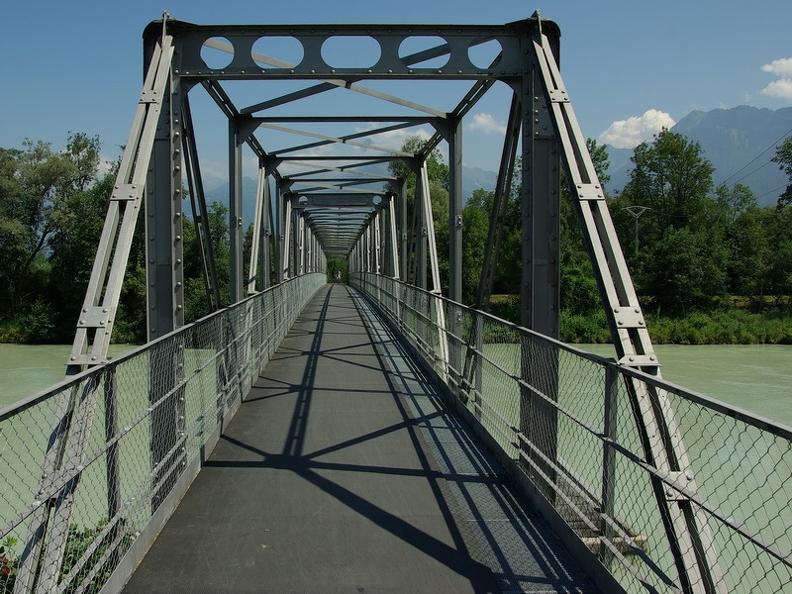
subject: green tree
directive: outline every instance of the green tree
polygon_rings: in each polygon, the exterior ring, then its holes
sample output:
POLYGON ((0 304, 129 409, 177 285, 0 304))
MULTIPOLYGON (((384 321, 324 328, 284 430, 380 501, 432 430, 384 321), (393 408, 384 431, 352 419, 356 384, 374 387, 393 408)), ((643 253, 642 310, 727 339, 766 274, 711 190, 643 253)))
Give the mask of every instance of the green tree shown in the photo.
MULTIPOLYGON (((503 223, 503 234, 497 260, 495 264, 495 276, 492 290, 493 294, 501 294, 516 295, 520 294, 522 239, 521 185, 519 175, 515 175, 507 197, 505 217, 503 223)), ((488 228, 491 219, 495 196, 494 192, 478 189, 473 192, 467 204, 469 208, 476 208, 485 213, 488 228)), ((521 171, 521 162, 519 158, 515 167, 516 172, 521 171)))
MULTIPOLYGON (((449 201, 449 170, 439 149, 434 149, 427 157, 427 173, 433 223, 435 228, 435 233, 442 287, 447 293, 449 264, 448 254, 449 236, 448 223, 449 201)), ((399 159, 389 163, 389 174, 404 181, 404 196, 398 197, 407 201, 407 223, 409 227, 416 217, 415 204, 416 175, 412 168, 415 163, 411 163, 409 159, 399 159)), ((427 141, 417 136, 410 136, 402 143, 401 152, 417 155, 423 154, 427 141)), ((402 188, 389 183, 387 189, 397 193, 401 192, 402 188)))
MULTIPOLYGON (((463 302, 467 304, 475 303, 477 296, 488 233, 489 215, 484 209, 469 203, 464 209, 463 216, 462 275, 462 294, 463 302)), ((480 192, 485 191, 478 189, 473 193, 480 192)))
POLYGON ((98 171, 100 144, 98 138, 79 134, 69 134, 66 149, 60 152, 53 151, 50 144, 40 141, 24 140, 22 149, 0 149, 0 256, 4 264, 0 272, 0 320, 10 321, 20 315, 29 317, 22 326, 28 340, 47 340, 53 338, 53 329, 57 324, 52 297, 46 292, 51 268, 49 256, 52 251, 51 241, 58 230, 69 225, 74 205, 94 182, 98 171))
POLYGON ((779 208, 766 208, 770 213, 765 226, 767 230, 768 240, 770 247, 770 263, 767 278, 767 289, 768 295, 773 295, 779 305, 786 298, 788 306, 792 308, 792 260, 792 205, 786 205, 779 208))
POLYGON ((698 143, 690 141, 682 134, 674 133, 665 129, 656 135, 654 142, 650 145, 645 142, 637 146, 631 159, 634 164, 630 179, 623 193, 631 198, 631 204, 647 206, 664 215, 672 226, 678 229, 686 226, 691 216, 699 211, 702 203, 709 195, 713 188, 712 176, 714 169, 710 162, 702 156, 701 148, 698 143))
POLYGON ((728 275, 728 290, 731 294, 751 297, 760 307, 763 302, 765 293, 768 287, 767 276, 772 266, 773 252, 771 245, 769 231, 770 222, 774 215, 772 210, 759 207, 751 190, 747 187, 739 184, 729 187, 722 185, 715 189, 715 200, 721 224, 725 229, 724 240, 728 255, 727 271, 728 275))
POLYGON ((326 265, 327 282, 340 282, 344 283, 348 282, 348 260, 345 258, 328 258, 326 265))
POLYGON ((664 130, 656 135, 653 143, 642 143, 635 148, 632 160, 634 164, 629 183, 611 205, 621 242, 628 247, 626 254, 639 294, 655 296, 658 304, 666 308, 685 310, 692 306, 702 306, 713 296, 725 294, 727 283, 725 272, 729 256, 724 241, 728 216, 727 203, 713 197, 712 164, 703 157, 700 146, 680 134, 664 130))
MULTIPOLYGON (((200 256, 200 249, 192 220, 185 220, 183 228, 184 243, 185 321, 191 322, 211 313, 207 296, 200 256)), ((227 305, 230 300, 230 256, 228 214, 228 207, 218 202, 214 202, 208 206, 209 232, 215 259, 218 289, 220 296, 220 305, 227 305)))
POLYGON ((64 214, 53 233, 49 243, 51 269, 47 291, 48 297, 58 304, 58 315, 57 333, 60 340, 69 341, 73 338, 75 326, 80 308, 83 303, 104 221, 108 198, 112 193, 115 182, 115 167, 85 191, 73 193, 65 199, 64 214))
POLYGON ((727 283, 726 264, 728 260, 728 254, 719 231, 703 229, 694 230, 689 227, 677 228, 668 225, 660 241, 652 248, 653 266, 644 272, 644 287, 650 290, 658 306, 674 311, 688 312, 691 307, 711 306, 713 297, 725 295, 727 283))
MULTIPOLYGON (((599 293, 588 253, 584 244, 583 235, 577 212, 571 200, 565 172, 562 171, 561 182, 560 227, 560 250, 561 270, 560 303, 562 311, 575 315, 590 315, 602 307, 599 293)), ((599 145, 596 140, 590 138, 585 141, 600 183, 604 191, 611 178, 607 173, 610 163, 606 145, 599 145)))
POLYGON ((783 170, 789 178, 790 182, 786 187, 784 191, 778 199, 778 205, 792 204, 792 136, 788 136, 781 145, 777 146, 775 155, 771 160, 779 164, 779 169, 783 170))
MULTIPOLYGON (((442 155, 439 149, 435 148, 427 157, 427 172, 429 180, 437 180, 445 190, 449 190, 449 168, 443 161, 442 155)), ((415 182, 410 164, 403 159, 400 159, 389 162, 389 171, 392 176, 407 180, 408 188, 415 188, 415 182)), ((399 152, 417 155, 423 154, 427 144, 427 140, 415 135, 407 137, 401 147, 399 152)), ((399 188, 391 187, 396 192, 399 188)))

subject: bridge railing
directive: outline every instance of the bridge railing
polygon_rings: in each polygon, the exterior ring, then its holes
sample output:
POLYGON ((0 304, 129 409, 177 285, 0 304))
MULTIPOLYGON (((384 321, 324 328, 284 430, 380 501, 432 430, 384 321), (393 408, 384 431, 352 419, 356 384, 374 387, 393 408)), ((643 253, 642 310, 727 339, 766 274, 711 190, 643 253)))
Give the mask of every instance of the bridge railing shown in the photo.
POLYGON ((0 486, 0 594, 15 592, 118 592, 176 505, 260 371, 315 291, 326 282, 324 274, 309 274, 292 279, 132 351, 104 365, 96 366, 0 412, 0 448, 3 480, 0 486), (44 459, 57 459, 59 464, 43 471, 44 459), (53 444, 62 444, 53 455, 53 444))
POLYGON ((792 591, 792 430, 695 392, 591 354, 389 278, 369 273, 351 275, 350 282, 368 297, 426 363, 468 419, 498 451, 515 476, 562 538, 574 533, 566 545, 604 567, 627 592, 788 592, 792 591), (667 397, 674 409, 679 435, 686 445, 695 477, 660 471, 653 464, 636 419, 635 382, 647 384, 667 397), (714 584, 682 584, 675 560, 684 541, 671 542, 657 496, 680 502, 683 513, 702 512, 706 517, 707 542, 712 542, 720 571, 714 584), (446 319, 446 328, 436 325, 438 319, 446 319), (535 360, 546 370, 537 371, 535 360), (434 314, 441 307, 445 316, 434 314))

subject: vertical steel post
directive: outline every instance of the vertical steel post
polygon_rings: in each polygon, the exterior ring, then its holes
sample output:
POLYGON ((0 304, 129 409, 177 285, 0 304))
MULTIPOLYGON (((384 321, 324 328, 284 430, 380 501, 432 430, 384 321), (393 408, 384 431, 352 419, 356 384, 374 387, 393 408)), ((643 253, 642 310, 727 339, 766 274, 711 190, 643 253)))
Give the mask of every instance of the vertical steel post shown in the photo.
POLYGON ((365 272, 372 272, 372 261, 371 234, 371 230, 370 219, 366 225, 363 235, 363 246, 365 262, 364 267, 365 272))
MULTIPOLYGON (((602 514, 600 529, 606 541, 612 541, 615 534, 611 521, 614 515, 616 467, 616 451, 612 444, 617 442, 618 381, 620 376, 614 365, 609 365, 605 368, 606 374, 605 378, 603 442, 602 514)), ((613 556, 611 549, 604 542, 600 543, 599 554, 605 566, 610 570, 610 566, 613 556)))
MULTIPOLYGON (((178 96, 178 78, 171 74, 169 90, 156 134, 146 188, 147 283, 148 289, 149 341, 156 339, 184 325, 183 303, 182 180, 182 128, 181 105, 178 96)), ((150 442, 154 487, 151 504, 154 511, 170 491, 178 475, 173 466, 177 459, 176 445, 179 438, 179 422, 182 406, 180 390, 175 389, 183 378, 184 369, 182 349, 170 353, 160 348, 153 350, 149 366, 149 398, 152 405, 150 442)))
POLYGON ((309 273, 313 272, 314 245, 313 240, 314 240, 312 228, 305 221, 304 225, 305 229, 305 246, 306 252, 304 272, 309 273))
POLYGON ((251 243, 249 267, 246 284, 248 295, 255 293, 257 289, 256 283, 259 276, 259 259, 261 255, 261 245, 266 242, 265 231, 266 225, 264 221, 266 205, 265 198, 265 187, 268 183, 265 168, 260 165, 258 173, 253 231, 251 243))
POLYGON ((298 210, 296 214, 297 219, 296 224, 296 232, 297 248, 295 251, 295 256, 297 260, 295 264, 296 272, 298 276, 303 275, 305 272, 307 258, 305 221, 302 210, 298 210))
MULTIPOLYGON (((558 338, 558 315, 560 275, 559 248, 559 158, 557 152, 557 141, 542 79, 531 46, 531 38, 527 36, 523 40, 528 58, 522 79, 523 138, 522 187, 522 275, 521 320, 524 327, 554 338, 558 338)), ((520 429, 530 445, 525 455, 529 462, 528 470, 538 488, 552 504, 555 500, 555 472, 552 467, 557 457, 558 422, 557 410, 553 404, 557 399, 558 385, 558 351, 547 343, 540 344, 527 336, 522 341, 521 374, 526 386, 521 389, 520 429)))
POLYGON ((229 123, 229 230, 230 252, 230 304, 236 303, 242 299, 244 294, 243 255, 243 243, 242 214, 243 210, 242 201, 242 141, 239 122, 231 117, 229 123))
POLYGON ((401 279, 400 272, 399 243, 397 227, 396 212, 396 196, 391 194, 388 199, 388 214, 389 230, 388 234, 389 244, 389 267, 388 274, 394 278, 401 279))
POLYGON ((416 272, 415 285, 420 288, 427 289, 427 262, 428 236, 427 221, 425 203, 429 201, 429 197, 422 182, 421 172, 425 168, 422 162, 420 168, 416 174, 417 178, 415 186, 415 197, 416 227, 414 232, 416 235, 416 246, 415 255, 416 261, 415 268, 416 272))
POLYGON ((449 153, 449 217, 448 221, 449 229, 449 298, 453 301, 462 303, 462 255, 463 211, 462 188, 462 121, 460 117, 451 125, 448 137, 449 153))
POLYGON ((148 319, 148 341, 154 340, 183 325, 184 321, 183 303, 182 178, 181 160, 182 146, 181 108, 177 95, 178 80, 172 77, 168 94, 160 115, 146 187, 146 223, 148 319))
POLYGON ((374 259, 375 265, 373 271, 377 274, 382 274, 382 257, 380 227, 380 215, 381 211, 376 211, 372 223, 372 230, 374 249, 374 259))
POLYGON ((282 248, 281 254, 282 258, 279 268, 280 272, 280 282, 292 277, 291 260, 291 253, 292 215, 291 201, 289 195, 285 194, 279 200, 283 206, 283 228, 281 244, 282 248))
POLYGON ((263 187, 264 217, 264 225, 262 241, 262 247, 260 255, 263 264, 262 268, 261 289, 265 290, 271 287, 272 281, 272 247, 271 242, 275 234, 272 213, 272 203, 269 177, 265 175, 265 182, 263 187))
POLYGON ((399 278, 404 281, 407 281, 409 268, 408 257, 407 209, 406 188, 406 184, 405 180, 401 180, 398 191, 397 201, 398 199, 398 240, 400 248, 400 255, 401 261, 399 278))
MULTIPOLYGON (((458 118, 452 124, 448 135, 449 153, 449 187, 450 191, 449 202, 449 298, 456 303, 462 303, 462 253, 463 231, 462 168, 462 119, 458 118)), ((448 364, 451 382, 456 389, 457 397, 464 399, 463 388, 461 380, 463 372, 461 355, 462 351, 460 339, 461 333, 461 312, 454 307, 448 314, 449 336, 448 364)))
POLYGON ((294 204, 291 211, 292 219, 292 238, 293 244, 291 250, 292 254, 291 275, 293 277, 299 276, 302 272, 301 264, 302 262, 302 222, 301 211, 295 208, 296 204, 294 204))
POLYGON ((285 190, 280 180, 276 180, 276 185, 275 192, 276 198, 273 204, 274 213, 273 220, 273 243, 275 252, 274 257, 275 267, 276 283, 281 283, 284 279, 284 230, 283 203, 285 190))

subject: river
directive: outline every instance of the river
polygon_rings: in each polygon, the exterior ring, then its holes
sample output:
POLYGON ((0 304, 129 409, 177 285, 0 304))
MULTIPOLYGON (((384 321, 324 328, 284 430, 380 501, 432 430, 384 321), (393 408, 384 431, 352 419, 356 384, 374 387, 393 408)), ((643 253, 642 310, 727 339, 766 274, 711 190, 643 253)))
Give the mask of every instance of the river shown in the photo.
MULTIPOLYGON (((63 380, 66 368, 65 363, 71 351, 71 345, 32 345, 0 344, 0 409, 49 387, 63 380)), ((110 355, 116 356, 131 349, 134 345, 111 345, 110 355)))
MULTIPOLYGON (((661 366, 662 377, 666 380, 774 421, 792 427, 792 345, 654 345, 661 366)), ((587 345, 576 346, 605 357, 615 357, 615 351, 612 345, 587 345)))
MULTIPOLYGON (((656 345, 656 351, 662 366, 662 374, 665 379, 775 421, 792 427, 792 345, 706 345, 700 346, 656 345)), ((64 364, 71 349, 70 345, 49 345, 39 346, 0 344, 0 409, 50 386, 64 378, 64 364)), ((609 345, 577 345, 584 349, 606 357, 614 356, 613 346, 609 345)), ((112 345, 111 354, 117 355, 130 349, 131 345, 112 345)))

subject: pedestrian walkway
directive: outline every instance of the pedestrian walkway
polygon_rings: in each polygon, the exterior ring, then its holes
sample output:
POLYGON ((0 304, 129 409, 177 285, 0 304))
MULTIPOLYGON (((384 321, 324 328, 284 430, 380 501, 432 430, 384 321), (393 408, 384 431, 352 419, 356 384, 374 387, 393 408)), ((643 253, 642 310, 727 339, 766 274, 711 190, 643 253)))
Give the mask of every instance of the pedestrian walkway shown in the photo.
POLYGON ((450 410, 365 301, 347 286, 335 284, 321 289, 304 311, 252 389, 207 462, 125 588, 126 593, 184 592, 449 593, 478 592, 596 592, 552 534, 517 492, 507 476, 474 436, 450 410))

